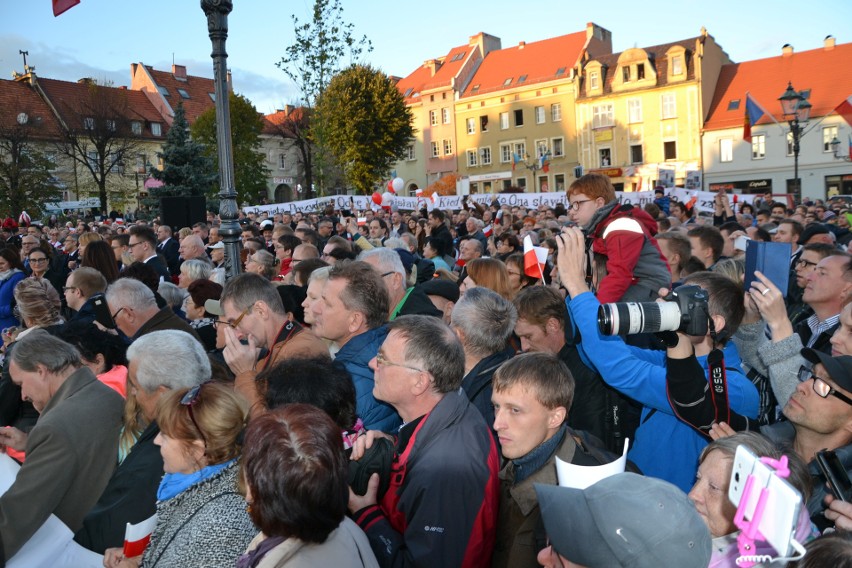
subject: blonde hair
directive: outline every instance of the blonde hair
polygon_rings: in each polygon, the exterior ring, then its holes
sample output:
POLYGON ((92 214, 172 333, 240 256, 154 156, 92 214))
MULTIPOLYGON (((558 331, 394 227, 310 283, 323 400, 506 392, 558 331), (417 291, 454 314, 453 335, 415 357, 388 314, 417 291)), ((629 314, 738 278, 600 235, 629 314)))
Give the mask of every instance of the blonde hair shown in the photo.
POLYGON ((93 242, 103 240, 100 234, 96 232, 85 232, 79 236, 78 242, 78 246, 84 247, 93 242))
POLYGON ((53 325, 62 321, 60 314, 61 302, 57 291, 48 280, 44 279, 27 278, 19 282, 14 290, 14 295, 22 320, 26 321, 27 327, 41 327, 53 325))
POLYGON ((193 234, 191 228, 187 227, 182 227, 178 232, 178 234, 179 240, 183 240, 186 237, 193 234))

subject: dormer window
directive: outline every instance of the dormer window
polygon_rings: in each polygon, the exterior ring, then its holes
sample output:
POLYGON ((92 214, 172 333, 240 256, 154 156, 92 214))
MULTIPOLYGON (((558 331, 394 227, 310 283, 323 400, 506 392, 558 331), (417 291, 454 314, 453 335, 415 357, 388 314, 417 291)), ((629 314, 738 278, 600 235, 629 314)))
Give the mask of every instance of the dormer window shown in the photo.
POLYGON ((683 75, 683 55, 677 55, 672 57, 672 64, 671 75, 683 75))
POLYGON ((596 90, 600 88, 599 78, 599 74, 596 70, 589 73, 589 88, 592 90, 596 90))
POLYGON ((162 96, 167 97, 169 96, 169 93, 166 87, 162 86, 158 86, 158 90, 162 96))
POLYGON ((138 121, 132 121, 131 126, 131 130, 133 134, 138 136, 142 134, 142 123, 138 121))
POLYGON ((106 123, 107 129, 112 132, 116 132, 116 124, 115 120, 107 120, 106 123))
POLYGON ((638 64, 637 65, 637 80, 641 80, 645 78, 645 67, 644 63, 640 63, 638 64))
POLYGON ((94 130, 95 126, 95 121, 93 117, 86 117, 83 122, 84 124, 84 128, 87 130, 94 130))
POLYGON ((162 135, 162 131, 161 124, 157 122, 152 122, 151 125, 151 132, 153 136, 160 136, 162 135))
POLYGON ((631 67, 627 66, 622 67, 623 82, 629 82, 630 80, 630 68, 631 67))

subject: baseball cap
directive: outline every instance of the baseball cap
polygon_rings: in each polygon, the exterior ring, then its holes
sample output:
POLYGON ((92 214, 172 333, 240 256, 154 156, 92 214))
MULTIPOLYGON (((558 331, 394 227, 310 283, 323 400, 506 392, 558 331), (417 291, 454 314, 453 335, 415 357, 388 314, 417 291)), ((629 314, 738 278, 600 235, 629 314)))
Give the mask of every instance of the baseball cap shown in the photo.
POLYGON ((272 228, 274 225, 272 221, 267 219, 267 220, 262 221, 260 224, 260 229, 262 230, 266 228, 272 228))
POLYGON ((457 302, 460 295, 460 291, 457 284, 447 280, 435 278, 422 283, 418 287, 422 292, 428 296, 439 296, 453 302, 457 302))
POLYGON ((852 356, 845 355, 836 357, 830 355, 810 348, 803 348, 801 354, 805 359, 814 364, 819 363, 823 365, 828 373, 830 378, 839 386, 845 390, 852 392, 852 356))
POLYGON ((216 316, 221 316, 225 314, 221 306, 221 301, 213 299, 207 299, 204 304, 205 311, 216 316))
POLYGON ((607 567, 658 568, 662 566, 676 566, 680 568, 706 568, 711 558, 711 537, 706 525, 685 493, 668 482, 631 473, 622 473, 608 477, 583 490, 549 485, 535 484, 538 501, 547 534, 555 551, 572 562, 592 568, 607 567))
POLYGON ((223 241, 219 241, 214 244, 206 247, 208 250, 212 250, 223 249, 224 245, 223 241))
POLYGON ((813 237, 820 234, 828 234, 830 231, 826 225, 819 223, 811 223, 805 228, 800 237, 797 244, 802 245, 807 244, 808 241, 813 237))

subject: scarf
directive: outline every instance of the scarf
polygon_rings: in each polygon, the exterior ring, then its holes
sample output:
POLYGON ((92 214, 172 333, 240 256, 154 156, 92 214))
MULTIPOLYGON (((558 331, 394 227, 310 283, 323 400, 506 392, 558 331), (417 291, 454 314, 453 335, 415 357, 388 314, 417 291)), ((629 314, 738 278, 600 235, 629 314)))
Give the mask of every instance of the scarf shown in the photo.
POLYGON ((567 431, 567 426, 563 423, 558 431, 548 440, 544 442, 524 456, 517 459, 513 460, 515 477, 514 478, 514 484, 517 485, 544 466, 556 450, 564 438, 567 431))
POLYGON ((15 274, 19 272, 21 272, 22 271, 16 268, 11 268, 8 270, 0 272, 0 282, 5 281, 15 274))
POLYGON ((166 501, 180 494, 191 487, 203 481, 212 477, 236 461, 236 458, 223 463, 207 466, 193 473, 168 473, 164 475, 158 488, 157 497, 158 501, 166 501))
POLYGON ((282 535, 275 537, 268 537, 258 544, 256 548, 243 554, 237 559, 236 568, 252 568, 256 567, 269 551, 273 549, 286 540, 282 535))

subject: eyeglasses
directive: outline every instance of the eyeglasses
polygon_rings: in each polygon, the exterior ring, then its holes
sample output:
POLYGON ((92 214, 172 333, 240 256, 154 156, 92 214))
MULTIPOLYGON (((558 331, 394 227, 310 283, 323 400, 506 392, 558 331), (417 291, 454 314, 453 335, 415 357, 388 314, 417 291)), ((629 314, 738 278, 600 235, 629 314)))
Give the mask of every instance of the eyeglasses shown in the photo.
POLYGON ((403 368, 419 372, 427 372, 422 369, 390 361, 379 351, 376 355, 376 360, 377 366, 385 367, 394 366, 403 368))
POLYGON ((30 258, 29 260, 30 264, 39 263, 45 263, 49 260, 45 257, 42 257, 38 258, 30 258))
POLYGON ((799 259, 796 263, 797 268, 798 267, 802 267, 807 268, 812 267, 817 265, 817 263, 809 261, 805 259, 799 259))
POLYGON ((115 321, 117 317, 120 313, 126 309, 126 307, 121 307, 114 313, 113 313, 111 317, 112 317, 113 321, 115 321))
POLYGON ((248 307, 232 322, 220 319, 214 320, 214 324, 223 324, 228 326, 234 329, 238 327, 243 319, 245 318, 254 306, 255 302, 248 307))
POLYGON ((128 245, 127 245, 129 249, 132 249, 136 246, 144 243, 146 241, 139 241, 135 243, 128 243, 128 245))
POLYGON ((180 404, 187 407, 188 413, 191 420, 202 439, 206 449, 207 443, 206 438, 202 430, 194 417, 193 407, 198 401, 200 395, 201 389, 206 383, 202 383, 193 387, 185 393, 180 402, 180 404))
POLYGON ((391 275, 395 273, 394 271, 387 271, 389 272, 382 273, 381 276, 383 278, 387 276, 391 275))
POLYGON ((804 382, 811 379, 814 381, 812 387, 815 393, 822 398, 826 398, 830 395, 835 397, 852 406, 852 399, 839 392, 828 384, 826 380, 813 374, 811 370, 804 366, 799 369, 798 377, 800 382, 804 382))
POLYGON ((75 290, 79 289, 77 287, 69 286, 64 286, 63 288, 63 292, 66 292, 70 290, 75 290))
POLYGON ((580 206, 585 202, 594 201, 590 199, 585 199, 587 200, 578 200, 570 203, 570 208, 574 210, 579 210, 580 206))

